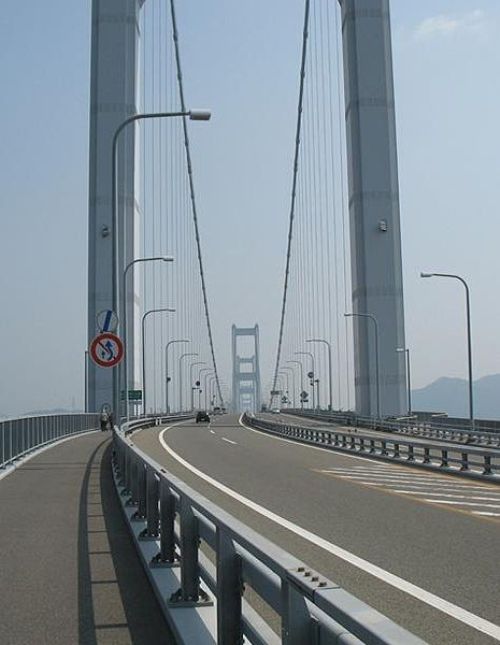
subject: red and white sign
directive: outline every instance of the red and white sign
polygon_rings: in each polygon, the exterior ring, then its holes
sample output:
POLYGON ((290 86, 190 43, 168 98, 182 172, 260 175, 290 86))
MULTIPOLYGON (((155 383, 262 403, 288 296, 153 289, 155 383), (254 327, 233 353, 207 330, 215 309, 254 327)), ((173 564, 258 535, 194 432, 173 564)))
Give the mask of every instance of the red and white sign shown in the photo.
POLYGON ((122 341, 116 334, 109 332, 104 332, 97 335, 93 340, 90 346, 89 354, 93 361, 98 365, 102 367, 113 367, 120 363, 124 354, 124 349, 122 341))

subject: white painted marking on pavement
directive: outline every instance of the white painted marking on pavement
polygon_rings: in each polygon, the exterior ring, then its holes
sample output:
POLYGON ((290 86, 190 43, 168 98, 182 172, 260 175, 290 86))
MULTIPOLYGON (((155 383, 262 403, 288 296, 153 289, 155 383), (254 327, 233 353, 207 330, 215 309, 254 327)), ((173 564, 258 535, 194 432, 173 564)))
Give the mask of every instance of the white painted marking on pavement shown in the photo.
MULTIPOLYGON (((213 486, 251 509, 290 531, 361 570, 405 593, 446 614, 476 630, 500 640, 500 626, 478 616, 430 592, 371 563, 278 515, 266 508, 247 498, 193 466, 170 448, 164 439, 164 435, 171 427, 167 427, 160 432, 159 440, 164 449, 177 461, 193 473, 213 486)), ((240 424, 246 428, 242 423, 240 417, 240 424)))
POLYGON ((500 497, 492 497, 470 496, 450 494, 443 494, 439 492, 434 493, 425 491, 419 491, 399 490, 393 489, 392 492, 403 494, 414 495, 424 495, 437 496, 447 498, 451 498, 469 500, 491 501, 495 501, 500 502, 500 497))
POLYGON ((484 516, 495 517, 500 517, 500 513, 489 512, 485 511, 471 511, 472 514, 484 516))
POLYGON ((437 499, 438 500, 432 499, 425 499, 424 497, 423 501, 438 504, 458 505, 463 506, 478 506, 490 508, 496 508, 500 509, 500 505, 490 504, 486 503, 472 502, 466 502, 456 501, 437 499))
POLYGON ((222 440, 228 443, 235 445, 237 445, 237 442, 231 440, 224 437, 222 437, 222 440))
POLYGON ((215 431, 211 430, 210 431, 211 434, 215 434, 215 431))

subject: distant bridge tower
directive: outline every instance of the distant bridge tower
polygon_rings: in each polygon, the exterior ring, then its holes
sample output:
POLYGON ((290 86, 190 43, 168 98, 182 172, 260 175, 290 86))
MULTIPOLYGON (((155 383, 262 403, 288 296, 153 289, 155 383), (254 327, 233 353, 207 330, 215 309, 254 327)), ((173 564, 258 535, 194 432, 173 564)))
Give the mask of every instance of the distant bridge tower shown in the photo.
MULTIPOLYGON (((389 0, 339 0, 341 7, 344 69, 351 247, 352 293, 353 313, 374 315, 378 324, 380 356, 380 394, 382 414, 400 414, 406 409, 405 400, 406 371, 403 355, 395 351, 405 345, 399 200, 397 156, 389 0)), ((362 414, 376 414, 376 364, 375 325, 368 317, 354 317, 356 410, 362 414)))
POLYGON ((237 412, 245 410, 256 411, 260 410, 261 404, 261 391, 259 357, 259 329, 257 324, 252 328, 239 328, 234 325, 232 327, 232 351, 233 369, 232 392, 232 411, 237 412), (249 337, 253 339, 253 355, 244 357, 240 357, 238 353, 238 337, 249 337))
MULTIPOLYGON (((113 242, 112 207, 112 139, 118 125, 137 111, 137 56, 139 37, 139 13, 144 0, 93 0, 92 5, 89 183, 88 309, 88 341, 96 335, 96 313, 112 308, 112 248, 113 242)), ((118 163, 118 208, 122 225, 119 231, 119 267, 134 258, 136 207, 134 185, 134 161, 135 151, 134 130, 132 125, 120 135, 118 163)), ((88 375, 88 398, 89 411, 98 410, 104 403, 113 404, 113 373, 116 369, 100 368, 90 363, 88 375)), ((134 292, 134 282, 131 278, 126 302, 130 303, 127 317, 129 324, 129 374, 134 374, 134 292)))

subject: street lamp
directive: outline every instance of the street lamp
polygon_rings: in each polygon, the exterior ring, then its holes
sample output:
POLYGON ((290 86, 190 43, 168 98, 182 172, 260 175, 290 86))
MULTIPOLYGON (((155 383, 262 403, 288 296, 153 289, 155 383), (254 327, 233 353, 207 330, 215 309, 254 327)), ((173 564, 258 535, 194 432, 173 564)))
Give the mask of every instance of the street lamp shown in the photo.
POLYGON ((289 371, 292 375, 292 398, 293 406, 295 409, 295 394, 296 390, 295 379, 295 372, 294 368, 286 366, 284 366, 280 369, 289 371))
POLYGON ((129 410, 128 376, 128 372, 127 331, 127 319, 126 286, 126 280, 128 271, 138 263, 154 262, 158 261, 165 262, 173 262, 174 258, 170 256, 155 256, 151 257, 135 259, 128 263, 123 273, 122 289, 123 299, 123 325, 124 347, 125 348, 123 361, 124 365, 124 378, 126 410, 127 423, 130 417, 129 410))
POLYGON ((379 360, 379 332, 378 323, 376 318, 373 314, 365 313, 344 313, 344 317, 358 317, 367 318, 373 321, 375 332, 375 352, 376 374, 376 387, 377 409, 377 419, 380 419, 380 383, 379 360))
POLYGON ((210 383, 209 378, 215 378, 215 372, 212 367, 207 372, 204 377, 204 386, 203 388, 204 392, 205 410, 209 410, 209 402, 208 404, 209 397, 210 383))
POLYGON ((287 363, 295 364, 299 365, 300 371, 301 388, 300 399, 301 409, 303 409, 303 404, 302 393, 304 390, 303 369, 302 363, 300 361, 296 360, 288 360, 287 363))
POLYGON ((166 411, 168 415, 170 413, 169 398, 169 385, 170 381, 168 365, 168 351, 169 347, 173 344, 180 343, 188 343, 191 341, 188 339, 176 339, 170 341, 166 344, 165 351, 165 363, 166 385, 166 411))
POLYGON ((466 301, 467 334, 468 352, 468 369, 469 391, 469 411, 471 430, 474 431, 475 427, 473 404, 473 386, 472 363, 472 340, 471 331, 470 308, 470 294, 467 282, 460 276, 454 274, 440 273, 425 273, 421 272, 420 276, 421 278, 442 277, 455 279, 461 282, 465 289, 466 301))
POLYGON ((206 377, 209 374, 205 374, 204 381, 204 385, 202 389, 201 386, 201 377, 203 373, 209 373, 213 371, 212 368, 203 368, 199 370, 198 380, 200 384, 198 392, 198 409, 202 410, 201 409, 201 397, 202 391, 205 391, 205 387, 206 377))
POLYGON ((198 365, 206 365, 206 361, 196 361, 190 365, 190 376, 191 398, 191 411, 195 410, 194 409, 194 389, 196 389, 193 385, 193 367, 197 366, 198 365))
MULTIPOLYGON (((282 390, 286 392, 286 397, 288 402, 290 401, 289 396, 290 392, 289 381, 289 373, 284 371, 280 371, 278 374, 277 378, 286 379, 286 384, 282 382, 282 390)), ((279 407, 281 407, 281 401, 279 401, 280 405, 279 407)))
POLYGON ((142 373, 143 395, 143 415, 146 415, 146 361, 145 356, 146 352, 145 347, 145 322, 147 317, 152 314, 157 313, 165 312, 174 313, 176 310, 172 308, 159 308, 149 310, 143 314, 142 319, 142 373))
POLYGON ((311 343, 321 343, 326 345, 328 350, 329 372, 329 410, 332 411, 333 409, 333 396, 332 391, 333 393, 332 380, 332 360, 331 343, 324 339, 309 339, 304 342, 311 343))
POLYGON ((184 358, 192 356, 198 356, 198 353, 192 352, 182 354, 179 358, 179 412, 182 413, 183 409, 183 364, 182 362, 184 358))
POLYGON ((398 353, 405 353, 406 357, 407 384, 408 391, 407 396, 408 394, 408 415, 411 416, 412 414, 411 390, 411 386, 410 363, 410 350, 407 348, 397 348, 396 351, 398 353))
MULTIPOLYGON (((111 206, 112 228, 112 296, 113 310, 118 314, 119 266, 118 211, 118 182, 117 178, 118 156, 118 143, 120 134, 128 125, 137 121, 144 120, 177 117, 188 117, 192 120, 199 121, 208 121, 211 117, 211 111, 195 109, 189 111, 146 113, 133 115, 127 118, 118 125, 114 133, 112 141, 112 153, 111 194, 112 202, 111 206)), ((118 411, 120 398, 120 371, 113 370, 114 401, 115 411, 118 411)), ((128 411, 128 386, 127 389, 126 399, 127 409, 127 419, 129 418, 128 411)), ((125 292, 122 297, 125 298, 125 292)))
MULTIPOLYGON (((294 352, 294 354, 299 355, 306 355, 310 357, 311 359, 311 371, 314 376, 315 372, 315 361, 314 356, 312 352, 302 351, 298 352, 294 352)), ((312 379, 312 408, 315 409, 315 397, 314 382, 312 379)))

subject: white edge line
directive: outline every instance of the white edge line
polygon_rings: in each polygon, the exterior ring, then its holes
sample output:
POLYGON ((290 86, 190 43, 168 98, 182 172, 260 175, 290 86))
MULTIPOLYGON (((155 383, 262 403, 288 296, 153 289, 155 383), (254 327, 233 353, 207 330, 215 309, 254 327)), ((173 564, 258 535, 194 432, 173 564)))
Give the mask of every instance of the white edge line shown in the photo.
POLYGON ((97 432, 100 432, 99 428, 94 430, 78 432, 49 443, 31 452, 6 466, 4 472, 0 472, 0 481, 13 473, 33 458, 54 447, 72 439, 97 432))
POLYGON ((237 442, 236 442, 224 437, 222 437, 222 440, 228 443, 235 445, 237 445, 237 442))
MULTIPOLYGON (((193 473, 210 484, 251 509, 328 552, 378 579, 440 611, 476 630, 500 640, 500 626, 478 616, 430 592, 371 563, 278 515, 266 508, 247 498, 193 466, 170 448, 164 438, 164 434, 173 427, 169 426, 163 429, 159 435, 159 440, 164 449, 177 461, 193 473)), ((257 432, 255 430, 244 425, 240 416, 239 422, 242 427, 257 432)))

